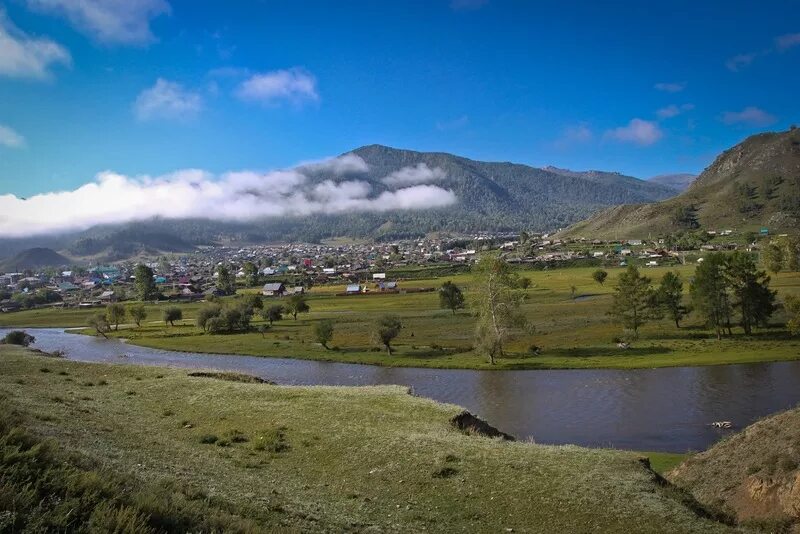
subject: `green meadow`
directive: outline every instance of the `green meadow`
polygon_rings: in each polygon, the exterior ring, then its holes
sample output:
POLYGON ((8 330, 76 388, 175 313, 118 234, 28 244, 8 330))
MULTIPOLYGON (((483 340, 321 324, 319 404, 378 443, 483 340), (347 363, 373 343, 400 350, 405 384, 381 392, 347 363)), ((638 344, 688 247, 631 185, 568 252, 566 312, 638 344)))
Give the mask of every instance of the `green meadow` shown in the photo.
POLYGON ((32 531, 70 531, 79 526, 87 531, 122 532, 187 531, 264 532, 430 531, 441 532, 728 532, 733 530, 708 518, 686 494, 663 482, 640 461, 641 455, 630 452, 504 441, 466 433, 450 424, 460 408, 412 396, 397 386, 352 388, 279 386, 190 376, 184 370, 68 361, 18 347, 0 345, 0 511, 0 525, 12 532, 25 526, 32 531))
MULTIPOLYGON (((591 278, 594 268, 566 268, 519 272, 533 281, 522 309, 535 330, 532 334, 519 334, 507 347, 507 355, 492 366, 472 349, 474 320, 468 308, 454 313, 439 308, 437 292, 340 296, 344 285, 313 287, 308 294, 310 313, 300 314, 296 321, 286 316, 263 335, 257 332, 217 335, 204 334, 193 322, 200 304, 181 304, 184 319, 172 327, 159 320, 166 304, 148 305, 148 320, 139 328, 127 324, 109 335, 123 337, 138 345, 171 350, 297 358, 392 366, 488 369, 603 368, 633 368, 723 364, 800 359, 800 338, 791 338, 783 326, 785 319, 780 308, 772 318, 771 325, 746 336, 734 330, 735 336, 717 341, 695 315, 689 315, 679 329, 667 319, 649 322, 641 329, 640 339, 627 349, 619 348, 614 339, 622 335, 622 329, 608 314, 619 268, 608 269, 610 275, 602 287, 591 278), (389 357, 371 338, 375 319, 386 312, 400 316, 404 327, 394 343, 395 353, 389 357), (336 330, 328 351, 314 340, 313 325, 321 319, 333 319, 336 330)), ((99 310, 50 309, 21 312, 0 316, 0 324, 7 326, 85 326, 88 318, 99 310)), ((475 279, 468 273, 448 277, 400 281, 401 288, 437 288, 450 279, 464 290, 468 305, 475 279)), ((778 302, 787 294, 800 294, 800 273, 781 273, 772 277, 771 287, 778 290, 778 302)), ((695 266, 673 267, 683 276, 686 293, 695 266)), ((670 267, 642 268, 656 283, 670 267)), ((282 302, 278 299, 264 299, 265 306, 282 302)), ((256 292, 254 287, 239 293, 256 292)), ((257 316, 254 327, 262 323, 257 316)))

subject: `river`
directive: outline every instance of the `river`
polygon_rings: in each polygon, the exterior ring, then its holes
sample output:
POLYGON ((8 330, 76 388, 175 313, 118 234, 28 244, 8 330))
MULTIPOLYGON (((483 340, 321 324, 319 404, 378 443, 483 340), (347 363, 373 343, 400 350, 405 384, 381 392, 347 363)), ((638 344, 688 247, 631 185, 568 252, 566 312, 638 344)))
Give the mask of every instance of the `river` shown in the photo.
MULTIPOLYGON (((564 370, 492 371, 397 368, 277 358, 173 352, 129 345, 121 341, 66 333, 63 329, 26 328, 36 339, 35 347, 46 351, 63 350, 71 360, 226 370, 256 375, 282 384, 309 385, 363 385, 396 384, 412 387, 414 394, 462 406, 504 431, 523 439, 549 444, 568 444, 638 450, 680 452, 705 449, 730 431, 715 429, 709 423, 728 419, 741 428, 768 414, 796 406, 800 401, 800 361, 736 365, 628 370, 564 370)), ((0 328, 0 337, 9 330, 0 328)))

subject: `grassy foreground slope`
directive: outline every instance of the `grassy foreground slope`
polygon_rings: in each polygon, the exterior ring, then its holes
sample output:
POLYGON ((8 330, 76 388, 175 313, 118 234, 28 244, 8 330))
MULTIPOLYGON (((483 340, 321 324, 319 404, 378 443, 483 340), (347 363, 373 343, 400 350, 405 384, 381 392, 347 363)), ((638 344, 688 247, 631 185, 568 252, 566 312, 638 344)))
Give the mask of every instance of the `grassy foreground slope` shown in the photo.
MULTIPOLYGON (((140 522, 149 515, 161 529, 172 513, 185 516, 182 525, 191 525, 191 513, 211 512, 219 525, 231 530, 376 531, 609 532, 727 532, 730 528, 697 515, 674 489, 664 485, 630 453, 501 441, 462 433, 449 424, 459 408, 411 396, 398 387, 344 388, 275 386, 190 377, 181 371, 118 365, 80 363, 46 357, 24 349, 0 345, 0 391, 4 406, 21 412, 27 432, 53 439, 60 454, 74 453, 95 470, 112 471, 124 478, 140 522), (165 487, 177 502, 165 500, 165 487)), ((5 429, 0 445, 3 452, 0 481, 0 520, 7 519, 21 488, 9 477, 26 451, 11 454, 8 435, 21 432, 5 429)), ((70 477, 69 488, 74 492, 98 482, 99 474, 70 477)), ((100 513, 107 520, 114 510, 100 513)))
POLYGON ((768 525, 775 531, 788 531, 791 524, 796 530, 800 529, 800 407, 764 419, 757 422, 706 451, 692 456, 666 475, 670 480, 688 490, 702 503, 710 508, 718 509, 742 521, 768 525))
POLYGON ((690 229, 694 220, 705 230, 738 229, 744 231, 757 231, 761 227, 768 227, 772 233, 797 232, 800 216, 800 175, 797 170, 800 165, 800 129, 794 128, 784 132, 757 134, 722 153, 696 180, 685 192, 676 197, 656 203, 621 205, 606 209, 566 229, 561 235, 611 239, 645 238, 690 229))

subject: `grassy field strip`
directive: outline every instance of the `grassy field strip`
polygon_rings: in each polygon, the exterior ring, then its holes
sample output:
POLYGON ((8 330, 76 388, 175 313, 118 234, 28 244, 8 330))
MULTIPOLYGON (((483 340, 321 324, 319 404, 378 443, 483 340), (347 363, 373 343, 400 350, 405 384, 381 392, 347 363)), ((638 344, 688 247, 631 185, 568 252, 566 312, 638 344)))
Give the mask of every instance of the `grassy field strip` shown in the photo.
MULTIPOLYGON (((184 320, 171 327, 157 320, 166 304, 147 305, 148 319, 141 328, 131 328, 128 324, 111 334, 128 338, 133 343, 155 348, 184 351, 285 357, 393 366, 490 369, 628 368, 726 364, 800 359, 800 339, 790 338, 782 326, 784 318, 779 310, 773 318, 773 325, 746 337, 739 335, 719 341, 692 315, 678 328, 668 320, 650 322, 641 329, 641 338, 629 349, 619 349, 614 340, 623 332, 608 314, 615 280, 622 269, 610 269, 608 280, 601 286, 592 280, 590 267, 555 270, 522 272, 533 281, 523 311, 535 328, 533 335, 521 335, 507 346, 508 355, 493 366, 472 351, 474 319, 468 310, 461 310, 456 314, 439 309, 437 293, 419 293, 358 296, 334 296, 341 286, 314 287, 309 293, 311 312, 277 322, 264 337, 256 332, 225 335, 205 335, 192 324, 201 303, 181 304, 184 320), (382 313, 394 313, 402 319, 403 329, 395 342, 397 350, 390 359, 372 340, 373 320, 382 313), (335 320, 335 333, 330 346, 335 350, 326 350, 314 341, 313 326, 320 319, 335 320), (540 348, 539 356, 532 353, 532 347, 540 348), (576 299, 572 299, 572 286, 576 287, 576 299)), ((85 326, 87 319, 99 310, 47 309, 0 315, 0 323, 9 326, 85 326)), ((786 294, 800 294, 800 273, 781 273, 773 277, 772 287, 779 291, 779 299, 786 294)), ((448 278, 464 288, 468 302, 473 279, 469 273, 448 278)), ((413 287, 439 287, 445 278, 408 282, 413 287)), ((642 270, 656 282, 668 269, 657 267, 642 270)), ((694 266, 679 266, 687 287, 694 266)), ((265 305, 281 301, 265 299, 265 305)), ((263 324, 258 318, 253 325, 263 324)))

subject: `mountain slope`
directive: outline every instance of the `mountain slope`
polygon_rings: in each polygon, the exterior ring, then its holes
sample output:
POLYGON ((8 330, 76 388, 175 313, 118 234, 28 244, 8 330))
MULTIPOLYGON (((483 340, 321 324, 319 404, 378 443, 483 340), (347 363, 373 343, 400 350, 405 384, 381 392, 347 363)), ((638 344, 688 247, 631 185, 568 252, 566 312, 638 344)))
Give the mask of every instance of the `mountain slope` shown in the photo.
POLYGON ((743 230, 756 230, 760 227, 768 227, 771 232, 796 231, 800 220, 800 129, 794 128, 784 132, 754 135, 720 155, 695 181, 684 193, 662 202, 640 205, 624 205, 606 209, 567 229, 562 235, 601 238, 628 238, 653 236, 701 227, 710 231, 727 227, 743 230))
MULTIPOLYGON (((537 230, 548 231, 567 226, 604 207, 625 203, 640 203, 661 200, 674 195, 673 189, 620 174, 597 171, 579 172, 539 168, 504 162, 482 162, 444 153, 410 151, 370 144, 345 154, 333 161, 348 159, 358 165, 348 167, 326 163, 301 166, 296 171, 303 174, 302 193, 308 195, 325 194, 344 182, 366 189, 376 209, 372 211, 348 211, 337 213, 319 213, 312 216, 275 217, 239 222, 198 219, 157 219, 113 226, 97 227, 65 237, 59 241, 71 255, 109 261, 142 254, 191 251, 198 244, 291 241, 317 241, 330 237, 342 236, 393 239, 418 236, 437 231, 461 232, 537 230), (429 185, 453 192, 456 202, 444 208, 414 209, 391 209, 380 205, 381 196, 411 185, 429 185)), ((0 241, 0 258, 5 247, 18 247, 21 241, 0 241)))
POLYGON ((24 271, 30 269, 35 269, 43 267, 54 267, 67 266, 72 261, 51 249, 37 247, 22 251, 13 257, 4 262, 0 263, 0 272, 24 271))
POLYGON ((668 174, 655 176, 648 179, 647 182, 657 184, 674 189, 680 192, 684 191, 690 187, 697 177, 697 175, 685 173, 681 174, 668 174))

